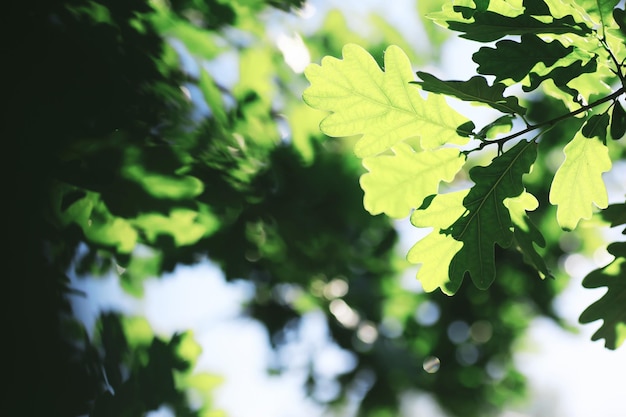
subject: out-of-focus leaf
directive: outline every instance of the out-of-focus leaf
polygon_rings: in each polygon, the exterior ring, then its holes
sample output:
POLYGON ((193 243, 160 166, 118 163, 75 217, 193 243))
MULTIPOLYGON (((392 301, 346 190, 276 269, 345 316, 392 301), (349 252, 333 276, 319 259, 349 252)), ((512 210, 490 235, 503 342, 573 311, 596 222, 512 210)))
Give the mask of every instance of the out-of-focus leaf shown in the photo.
POLYGON ((213 79, 205 69, 201 67, 198 83, 206 102, 216 120, 223 125, 227 125, 227 117, 220 91, 213 79))
POLYGON ((133 220, 132 224, 141 229, 149 242, 154 243, 160 235, 171 235, 177 246, 191 245, 200 239, 208 236, 217 230, 219 223, 209 212, 200 212, 184 208, 175 208, 166 216, 159 213, 146 213, 133 220))

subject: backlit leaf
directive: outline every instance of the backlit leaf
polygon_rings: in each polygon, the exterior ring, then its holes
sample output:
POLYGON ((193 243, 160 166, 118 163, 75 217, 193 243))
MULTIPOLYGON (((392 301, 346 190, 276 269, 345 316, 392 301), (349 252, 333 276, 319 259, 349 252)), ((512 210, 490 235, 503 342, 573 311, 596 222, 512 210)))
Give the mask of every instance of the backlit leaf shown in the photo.
POLYGON ((218 229, 219 223, 217 219, 210 213, 206 210, 202 211, 197 211, 184 208, 174 208, 167 216, 156 212, 142 214, 132 221, 133 225, 142 230, 149 242, 153 244, 160 235, 170 235, 177 246, 181 246, 193 244, 203 237, 207 237, 218 229))
POLYGON ((611 263, 604 267, 593 271, 583 279, 583 287, 591 288, 607 287, 607 292, 598 300, 587 308, 581 315, 579 319, 580 323, 588 323, 598 320, 603 320, 603 325, 592 335, 592 340, 605 339, 605 346, 610 349, 617 349, 626 339, 626 297, 626 242, 616 242, 609 245, 607 249, 615 258, 611 263))
POLYGON ((447 289, 445 284, 449 282, 449 266, 454 256, 462 247, 463 243, 455 239, 450 235, 441 233, 441 229, 446 229, 462 215, 465 210, 463 200, 470 190, 464 190, 451 193, 437 195, 427 208, 415 210, 411 216, 411 223, 417 227, 434 227, 433 231, 414 245, 407 254, 407 260, 413 264, 422 264, 416 276, 423 286, 424 291, 431 292, 439 288, 449 296, 455 293, 447 289))
POLYGON ((555 174, 550 191, 550 203, 557 205, 557 221, 564 230, 573 230, 577 225, 580 219, 589 219, 592 214, 592 204, 604 209, 608 204, 608 197, 605 185, 602 179, 602 173, 610 170, 612 164, 609 156, 607 147, 599 140, 594 138, 588 139, 579 131, 571 142, 565 146, 564 151, 566 158, 555 174))
POLYGON ((513 237, 511 217, 504 203, 504 199, 518 196, 523 192, 522 175, 529 172, 536 157, 536 146, 534 142, 520 141, 515 146, 493 159, 490 165, 483 167, 475 167, 470 170, 470 176, 475 184, 463 201, 466 211, 450 228, 451 235, 464 243, 463 247, 455 256, 450 266, 450 282, 447 289, 455 292, 459 287, 467 270, 472 280, 479 289, 487 289, 495 277, 494 243, 504 248, 510 247, 513 237))
POLYGON ((603 37, 606 28, 611 26, 613 24, 612 13, 614 8, 619 2, 619 0, 580 0, 576 3, 582 7, 583 7, 593 21, 601 26, 603 37))
POLYGON ((407 144, 401 143, 393 148, 394 155, 382 155, 363 159, 363 165, 370 171, 361 177, 360 182, 365 193, 364 200, 364 206, 372 215, 384 213, 393 218, 401 218, 409 214, 410 209, 420 206, 425 197, 437 193, 440 180, 451 182, 463 165, 465 160, 457 149, 449 148, 443 148, 430 151, 416 152, 407 144))
POLYGON ((356 135, 363 135, 355 145, 355 153, 360 157, 373 156, 385 151, 408 138, 420 136, 423 149, 432 149, 445 144, 465 144, 469 139, 458 135, 456 129, 467 120, 449 107, 442 96, 430 95, 424 100, 416 88, 408 83, 414 79, 410 63, 402 50, 395 46, 390 46, 385 53, 385 72, 381 70, 369 53, 357 45, 350 44, 343 47, 343 60, 325 56, 321 65, 311 64, 304 73, 311 84, 303 94, 303 98, 311 107, 332 112, 320 124, 321 130, 328 135, 338 137, 356 135))

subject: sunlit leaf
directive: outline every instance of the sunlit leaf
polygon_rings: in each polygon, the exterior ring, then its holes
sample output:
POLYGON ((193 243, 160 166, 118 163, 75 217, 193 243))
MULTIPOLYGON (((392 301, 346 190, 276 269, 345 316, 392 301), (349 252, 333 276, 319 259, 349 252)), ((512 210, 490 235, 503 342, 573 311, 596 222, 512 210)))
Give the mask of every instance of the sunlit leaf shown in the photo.
POLYGON ((208 59, 214 58, 218 54, 222 48, 218 46, 213 37, 205 31, 190 23, 182 19, 177 18, 171 14, 164 11, 162 13, 158 13, 153 16, 153 21, 162 34, 176 38, 183 42, 186 48, 192 53, 203 58, 208 59))
POLYGON ((209 235, 216 230, 219 224, 217 220, 208 213, 204 213, 182 208, 172 209, 168 216, 158 213, 146 213, 141 215, 133 221, 134 225, 143 230, 149 242, 154 243, 160 235, 171 235, 177 246, 191 245, 200 239, 209 235))
POLYGON ((592 214, 592 204, 604 209, 608 204, 608 197, 605 185, 602 179, 602 173, 610 170, 612 164, 608 154, 608 149, 601 141, 594 138, 588 139, 580 132, 564 147, 565 160, 556 173, 550 189, 550 203, 557 205, 557 221, 562 228, 568 230, 574 230, 581 219, 589 219, 592 214))
POLYGON ((525 109, 519 105, 517 97, 505 97, 503 93, 506 86, 501 83, 494 83, 491 87, 484 77, 476 76, 467 81, 443 81, 432 75, 418 70, 417 75, 423 81, 416 81, 415 84, 419 84, 423 90, 455 97, 465 101, 476 103, 484 103, 495 109, 505 113, 513 113, 521 115, 525 114, 525 109))
POLYGON ((391 45, 385 52, 385 73, 381 70, 368 52, 356 45, 346 45, 343 50, 343 60, 325 56, 321 65, 311 64, 304 73, 311 84, 304 92, 303 98, 311 107, 332 112, 320 124, 321 130, 328 135, 338 137, 356 135, 363 135, 355 145, 355 153, 360 157, 372 156, 385 151, 408 138, 420 136, 423 149, 432 149, 445 144, 465 144, 468 139, 457 134, 456 128, 468 121, 450 108, 442 96, 430 95, 424 100, 416 88, 408 83, 414 79, 410 63, 400 48, 391 45))
POLYGON ((607 287, 607 292, 598 300, 587 308, 581 315, 579 319, 580 323, 588 323, 598 320, 603 320, 603 325, 592 335, 592 340, 605 339, 605 346, 610 349, 617 349, 626 339, 626 297, 626 242, 616 242, 609 245, 607 249, 615 258, 611 263, 604 267, 593 271, 583 279, 583 287, 588 288, 594 288, 607 287))
POLYGON ((449 269, 450 263, 455 255, 462 247, 463 243, 455 239, 450 235, 442 233, 441 230, 447 228, 459 218, 464 212, 463 200, 470 190, 464 190, 451 193, 437 195, 430 203, 427 208, 415 210, 411 216, 411 223, 417 227, 434 227, 433 231, 416 243, 408 252, 407 259, 411 264, 422 264, 416 276, 423 286, 424 291, 429 292, 439 288, 448 295, 452 295, 455 291, 450 291, 445 284, 449 282, 449 269))
POLYGON ((370 171, 361 177, 360 182, 365 193, 364 200, 364 206, 372 215, 384 213, 391 217, 400 218, 408 215, 411 209, 420 206, 425 197, 437 193, 440 181, 451 182, 463 165, 465 160, 457 149, 449 148, 443 148, 430 151, 416 152, 407 144, 401 143, 392 148, 394 155, 382 155, 363 159, 363 165, 370 171))
POLYGON ((219 122, 223 125, 226 125, 227 121, 227 116, 224 108, 224 104, 222 98, 222 94, 213 79, 205 69, 201 68, 198 84, 205 100, 213 116, 219 122))
POLYGON ((615 8, 613 11, 613 17, 618 25, 621 32, 623 36, 626 36, 626 11, 623 9, 615 8))
POLYGON ((523 191, 522 176, 529 171, 536 157, 536 143, 521 141, 513 147, 497 157, 486 167, 475 167, 470 170, 470 176, 475 184, 463 201, 466 211, 450 228, 451 235, 464 243, 463 247, 455 256, 450 266, 450 282, 447 289, 454 291, 460 286, 466 271, 470 274, 472 280, 479 289, 489 288, 495 277, 494 243, 504 248, 510 247, 513 237, 511 217, 504 203, 504 199, 519 196, 523 191))
POLYGON ((612 15, 614 7, 618 5, 619 0, 578 0, 577 4, 584 8, 593 21, 601 26, 603 37, 605 33, 605 29, 613 24, 613 20, 612 15))
POLYGON ((135 247, 138 237, 138 233, 132 226, 130 222, 125 219, 117 217, 105 218, 98 216, 94 216, 85 224, 81 225, 86 238, 93 243, 113 248, 121 253, 130 253, 135 247))

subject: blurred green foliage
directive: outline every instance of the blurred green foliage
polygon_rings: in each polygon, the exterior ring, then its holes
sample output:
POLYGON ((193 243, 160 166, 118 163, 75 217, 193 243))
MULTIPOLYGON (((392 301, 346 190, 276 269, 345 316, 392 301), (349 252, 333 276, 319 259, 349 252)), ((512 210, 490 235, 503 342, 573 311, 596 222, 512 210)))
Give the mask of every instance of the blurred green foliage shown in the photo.
MULTIPOLYGON (((291 70, 266 30, 264 16, 297 11, 303 1, 38 0, 15 3, 4 17, 3 34, 10 46, 6 61, 6 112, 1 134, 10 148, 4 153, 8 228, 5 317, 11 377, 2 415, 105 416, 135 416, 167 406, 178 416, 218 416, 211 399, 219 377, 194 373, 196 349, 190 333, 175 335, 169 340, 154 336, 146 323, 105 311, 92 337, 70 310, 70 274, 92 279, 121 269, 120 282, 129 293, 141 298, 145 279, 160 276, 181 264, 192 265, 205 256, 220 265, 228 279, 247 279, 256 289, 246 313, 266 326, 277 349, 307 311, 322 311, 334 343, 356 356, 355 367, 338 377, 340 389, 334 398, 317 400, 340 415, 349 398, 359 397, 360 416, 397 415, 400 394, 417 390, 431 394, 453 415, 485 416, 524 396, 524 379, 512 363, 513 345, 536 314, 556 318, 550 303, 565 279, 540 282, 518 254, 498 251, 497 280, 487 293, 464 283, 453 299, 441 293, 415 293, 402 287, 402 273, 408 265, 397 251, 397 226, 384 216, 371 216, 362 209, 363 195, 357 185, 363 170, 346 143, 322 137, 317 127, 318 114, 301 102, 305 78, 291 70), (233 86, 219 83, 224 74, 206 63, 227 56, 235 57, 238 76, 233 86), (442 361, 438 373, 427 374, 421 363, 433 354, 442 361), (287 284, 298 290, 299 298, 286 297, 280 289, 287 284), (189 402, 186 391, 201 391, 201 404, 189 402), (377 337, 364 338, 359 329, 374 327, 377 337), (345 292, 324 291, 340 281, 346 284, 345 292), (346 320, 345 311, 358 320, 346 320)), ((401 35, 379 17, 373 21, 380 35, 375 41, 350 31, 340 11, 331 11, 318 31, 303 40, 314 61, 326 54, 337 54, 346 41, 361 43, 378 58, 391 37, 397 43, 401 35)), ((554 266, 562 253, 556 235, 545 232, 547 261, 554 266)), ((428 24, 427 31, 436 46, 443 42, 443 33, 428 24)), ((533 177, 534 195, 549 192, 539 177, 533 177)), ((552 111, 543 100, 528 107, 531 112, 552 111)), ((308 388, 313 399, 319 382, 311 371, 308 388)), ((540 210, 532 214, 537 224, 554 214, 540 210)))

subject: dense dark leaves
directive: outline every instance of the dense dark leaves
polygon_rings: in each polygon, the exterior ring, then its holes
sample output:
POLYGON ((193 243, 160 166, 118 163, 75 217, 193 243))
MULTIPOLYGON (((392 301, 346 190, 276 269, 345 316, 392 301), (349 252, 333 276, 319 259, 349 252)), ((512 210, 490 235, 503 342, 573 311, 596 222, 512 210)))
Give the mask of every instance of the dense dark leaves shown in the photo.
POLYGON ((490 86, 484 77, 476 76, 467 81, 443 81, 432 75, 424 72, 418 71, 417 76, 423 80, 414 82, 426 91, 442 94, 458 98, 464 101, 483 103, 488 105, 495 109, 505 113, 513 113, 523 115, 526 110, 519 103, 517 97, 503 95, 506 86, 501 83, 495 83, 490 86))
POLYGON ((529 74, 535 65, 541 62, 547 67, 551 66, 558 60, 573 52, 573 46, 565 47, 557 40, 546 42, 534 34, 523 34, 518 42, 507 40, 497 41, 495 48, 481 47, 471 58, 478 64, 477 73, 496 76, 496 81, 511 79, 515 81, 519 81, 529 74))
POLYGON ((592 30, 585 24, 578 22, 570 15, 559 18, 553 18, 552 21, 545 22, 526 14, 519 15, 514 17, 504 16, 494 12, 460 6, 455 6, 454 10, 462 14, 465 19, 474 18, 473 22, 467 22, 450 20, 446 22, 449 29, 455 31, 462 32, 461 37, 481 42, 490 42, 512 35, 535 34, 560 34, 571 33, 581 35, 589 34, 592 30))
POLYGON ((617 140, 621 139, 626 133, 626 112, 619 101, 615 101, 613 109, 611 114, 610 129, 610 135, 612 139, 617 140))
POLYGON ((602 268, 593 271, 583 279, 583 287, 588 288, 596 288, 607 287, 607 292, 598 300, 587 308, 581 315, 579 319, 581 323, 588 323, 598 320, 603 320, 603 325, 592 335, 592 340, 605 339, 605 347, 616 350, 626 339, 626 309, 615 308, 612 306, 623 306, 626 299, 626 242, 614 242, 607 247, 608 252, 615 257, 612 262, 602 268))
POLYGON ((460 285, 467 271, 477 288, 485 289, 489 287, 495 278, 494 244, 506 248, 510 246, 513 238, 511 219, 508 211, 503 203, 504 199, 516 197, 523 193, 522 175, 528 172, 536 157, 536 144, 532 142, 520 141, 515 146, 496 158, 487 167, 476 167, 470 170, 470 176, 475 184, 462 202, 466 209, 465 214, 454 223, 447 232, 452 234, 455 239, 464 242, 463 247, 454 257, 450 265, 450 282, 446 287, 454 292, 460 285))

